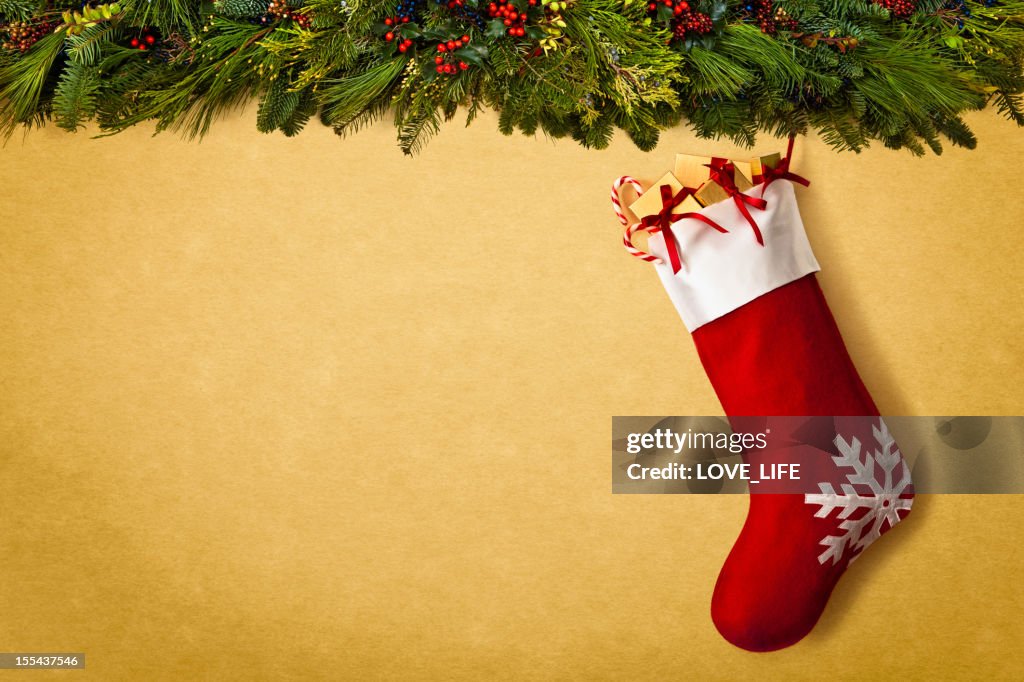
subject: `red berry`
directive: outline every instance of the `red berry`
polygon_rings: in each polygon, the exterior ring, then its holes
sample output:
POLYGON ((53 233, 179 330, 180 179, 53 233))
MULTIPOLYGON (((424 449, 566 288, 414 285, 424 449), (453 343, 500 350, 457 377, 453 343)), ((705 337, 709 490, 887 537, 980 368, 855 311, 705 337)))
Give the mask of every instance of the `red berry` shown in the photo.
POLYGON ((444 57, 441 55, 439 55, 435 57, 435 63, 438 64, 442 64, 444 61, 444 57))
POLYGON ((392 32, 387 32, 385 35, 385 40, 391 42, 394 38, 394 33, 392 32))
POLYGON ((437 51, 442 53, 447 51, 447 49, 446 45, 442 43, 437 46, 437 51))
POLYGON ((459 68, 462 70, 466 70, 470 67, 469 66, 466 62, 460 60, 459 64, 459 68))
POLYGON ((132 38, 130 42, 131 46, 133 47, 137 47, 139 46, 140 42, 137 38, 132 38))
POLYGON ((463 35, 461 39, 463 43, 468 44, 470 41, 470 36, 468 35, 463 35))

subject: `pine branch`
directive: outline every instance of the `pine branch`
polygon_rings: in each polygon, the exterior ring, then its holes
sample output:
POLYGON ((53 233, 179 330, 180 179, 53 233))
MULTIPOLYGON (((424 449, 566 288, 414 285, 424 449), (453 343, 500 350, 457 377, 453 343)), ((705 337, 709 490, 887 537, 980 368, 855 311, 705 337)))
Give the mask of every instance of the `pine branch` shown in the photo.
POLYGON ((62 73, 54 94, 52 106, 56 124, 63 129, 74 132, 95 115, 98 95, 101 85, 101 81, 98 67, 71 62, 62 73))
POLYGON ((350 76, 333 81, 326 81, 326 87, 322 88, 320 99, 323 110, 322 118, 325 124, 332 126, 337 130, 343 129, 389 91, 404 67, 402 61, 394 60, 370 65, 360 72, 350 76))
POLYGON ((643 150, 655 147, 661 130, 684 123, 701 135, 752 146, 758 134, 814 131, 837 150, 862 150, 874 141, 916 153, 941 153, 943 139, 970 148, 978 142, 963 121, 964 113, 988 106, 1024 127, 1024 0, 977 1, 911 0, 917 11, 888 10, 876 0, 775 0, 773 13, 751 12, 767 0, 691 0, 685 15, 664 4, 630 0, 567 0, 558 2, 510 0, 520 16, 506 25, 483 0, 460 2, 339 0, 122 0, 116 5, 54 0, 0 0, 0 134, 54 119, 57 125, 74 131, 94 117, 106 135, 145 121, 192 136, 205 135, 218 117, 257 97, 257 129, 295 134, 314 116, 343 136, 392 113, 402 149, 412 153, 464 107, 470 122, 484 106, 499 112, 499 132, 572 138, 587 147, 604 148, 620 129, 643 150))
POLYGON ((52 66, 63 46, 65 36, 63 32, 54 32, 40 39, 27 54, 20 59, 0 68, 0 134, 8 138, 19 124, 41 124, 45 119, 46 113, 38 108, 52 66))
POLYGON ((40 6, 39 0, 0 0, 0 16, 9 20, 24 20, 29 18, 40 6))

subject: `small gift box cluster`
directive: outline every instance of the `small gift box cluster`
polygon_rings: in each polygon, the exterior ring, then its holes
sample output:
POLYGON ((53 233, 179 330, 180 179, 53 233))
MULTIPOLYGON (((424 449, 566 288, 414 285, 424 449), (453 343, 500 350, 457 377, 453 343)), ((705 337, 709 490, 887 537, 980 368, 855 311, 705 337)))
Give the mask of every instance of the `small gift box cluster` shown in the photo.
MULTIPOLYGON (((665 173, 652 187, 667 185, 673 189, 673 195, 687 189, 691 190, 678 207, 684 211, 698 211, 703 207, 729 199, 730 195, 725 185, 730 181, 740 193, 764 182, 764 170, 778 168, 782 160, 781 154, 775 153, 765 156, 758 157, 745 162, 687 154, 677 154, 673 171, 665 173)), ((631 212, 639 218, 659 213, 662 208, 659 192, 645 192, 629 205, 631 212)))
POLYGON ((752 211, 766 210, 765 189, 776 180, 789 180, 807 186, 810 181, 789 171, 794 139, 791 135, 785 156, 775 153, 740 162, 726 158, 677 153, 674 169, 663 176, 645 193, 641 184, 629 176, 620 177, 613 185, 611 197, 614 209, 621 223, 627 226, 623 244, 631 254, 647 262, 662 263, 661 259, 635 247, 632 242, 633 232, 662 233, 667 245, 673 273, 680 271, 677 246, 671 228, 672 224, 684 219, 697 220, 723 234, 730 231, 702 212, 705 207, 732 200, 739 215, 751 229, 759 245, 764 245, 763 234, 752 211), (639 219, 638 223, 630 224, 622 208, 619 191, 624 184, 633 187, 639 195, 628 207, 639 219), (759 186, 759 191, 749 191, 759 186))

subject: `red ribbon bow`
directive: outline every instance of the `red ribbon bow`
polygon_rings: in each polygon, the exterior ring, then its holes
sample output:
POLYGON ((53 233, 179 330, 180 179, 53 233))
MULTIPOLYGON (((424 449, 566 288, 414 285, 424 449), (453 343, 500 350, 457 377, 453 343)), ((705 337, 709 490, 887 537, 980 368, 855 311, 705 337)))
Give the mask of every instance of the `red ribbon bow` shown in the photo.
POLYGON ((755 176, 755 183, 760 182, 762 178, 764 182, 761 192, 762 198, 765 191, 772 182, 779 179, 784 179, 801 184, 806 187, 810 185, 810 181, 803 177, 789 171, 794 146, 795 136, 790 134, 786 155, 775 168, 765 168, 760 179, 755 176))
POLYGON ((734 201, 738 209, 751 227, 758 243, 764 247, 764 240, 758 225, 751 215, 747 207, 749 205, 763 211, 767 206, 767 202, 763 199, 750 196, 740 192, 735 182, 735 165, 726 159, 714 157, 711 164, 706 164, 710 170, 710 179, 720 185, 734 201))
POLYGON ((711 219, 697 212, 689 212, 677 214, 672 211, 689 196, 694 195, 694 190, 690 188, 684 188, 674 196, 670 185, 660 185, 660 191, 662 202, 662 208, 660 213, 643 217, 639 225, 650 234, 663 233, 673 272, 676 275, 681 269, 682 264, 680 259, 678 243, 670 227, 672 223, 687 218, 691 218, 703 222, 721 233, 727 233, 726 229, 711 219))

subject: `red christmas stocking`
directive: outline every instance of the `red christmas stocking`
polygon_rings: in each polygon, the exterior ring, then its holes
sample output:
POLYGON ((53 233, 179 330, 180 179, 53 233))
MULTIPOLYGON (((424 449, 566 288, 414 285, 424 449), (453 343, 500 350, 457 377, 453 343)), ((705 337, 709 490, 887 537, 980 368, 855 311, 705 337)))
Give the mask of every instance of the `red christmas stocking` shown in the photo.
MULTIPOLYGON (((744 455, 753 466, 814 458, 832 468, 816 494, 752 494, 746 522, 720 573, 712 601, 712 618, 720 633, 733 644, 752 651, 771 651, 796 643, 814 627, 835 585, 853 559, 909 512, 913 496, 908 469, 852 362, 814 274, 819 268, 804 232, 792 184, 785 179, 772 181, 762 194, 768 206, 749 210, 763 235, 763 246, 734 199, 705 207, 700 213, 727 231, 723 233, 694 218, 679 219, 670 230, 679 258, 669 259, 664 232, 653 230, 648 243, 658 274, 693 338, 707 374, 736 431, 749 431, 749 416, 821 416, 835 419, 816 420, 812 437, 795 433, 771 441, 787 443, 744 455)), ((760 198, 763 184, 746 193, 760 198)))

